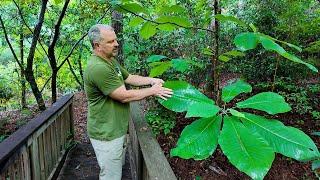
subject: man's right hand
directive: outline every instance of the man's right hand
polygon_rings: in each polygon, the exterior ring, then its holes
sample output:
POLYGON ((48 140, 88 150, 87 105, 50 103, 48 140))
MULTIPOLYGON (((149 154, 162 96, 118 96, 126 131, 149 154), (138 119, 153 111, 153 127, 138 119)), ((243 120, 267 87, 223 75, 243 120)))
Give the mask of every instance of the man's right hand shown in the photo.
POLYGON ((170 98, 172 96, 173 92, 172 90, 168 88, 162 87, 162 84, 154 84, 151 88, 154 94, 154 96, 160 97, 162 99, 167 100, 167 98, 170 98))

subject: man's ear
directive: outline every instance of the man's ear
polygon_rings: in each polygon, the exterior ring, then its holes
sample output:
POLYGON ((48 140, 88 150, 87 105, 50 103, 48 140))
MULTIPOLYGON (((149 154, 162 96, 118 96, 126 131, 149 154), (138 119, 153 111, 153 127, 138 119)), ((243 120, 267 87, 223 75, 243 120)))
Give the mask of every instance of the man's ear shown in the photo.
POLYGON ((99 43, 95 42, 92 44, 94 44, 94 48, 95 48, 99 47, 99 43))

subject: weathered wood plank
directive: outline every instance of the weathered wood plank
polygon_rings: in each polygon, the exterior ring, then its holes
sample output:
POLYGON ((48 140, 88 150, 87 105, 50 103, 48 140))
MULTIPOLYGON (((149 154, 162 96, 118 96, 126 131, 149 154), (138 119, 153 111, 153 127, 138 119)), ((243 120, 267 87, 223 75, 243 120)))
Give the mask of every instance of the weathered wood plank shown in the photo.
POLYGON ((142 155, 137 137, 137 135, 133 121, 130 118, 129 123, 129 138, 130 138, 128 146, 129 158, 130 158, 129 160, 131 169, 131 173, 133 180, 137 180, 139 179, 137 178, 142 176, 141 170, 142 164, 142 155))
POLYGON ((61 138, 62 150, 65 149, 66 135, 65 120, 65 113, 62 113, 61 118, 61 138))
POLYGON ((47 128, 48 132, 47 130, 48 145, 47 143, 48 147, 48 151, 47 154, 48 152, 49 161, 48 170, 49 168, 48 174, 52 173, 51 172, 53 162, 52 151, 52 141, 51 134, 51 130, 50 126, 47 128))
POLYGON ((57 139, 58 145, 59 157, 60 157, 62 149, 61 144, 61 115, 57 117, 57 139))
POLYGON ((141 106, 137 102, 133 102, 130 106, 131 106, 131 115, 136 131, 145 164, 147 172, 148 177, 144 177, 149 179, 166 180, 175 180, 177 179, 170 166, 166 158, 163 153, 161 148, 157 141, 153 136, 150 128, 146 122, 143 115, 141 106))
POLYGON ((70 129, 72 137, 73 140, 74 138, 75 133, 74 130, 74 120, 73 116, 74 118, 73 111, 73 104, 72 102, 69 106, 69 115, 70 125, 70 129))
POLYGON ((22 150, 23 159, 24 169, 24 178, 22 179, 27 180, 31 180, 31 175, 30 160, 29 154, 27 146, 24 146, 22 150))
POLYGON ((56 135, 56 129, 55 122, 57 121, 54 121, 51 126, 53 127, 51 127, 52 129, 51 133, 52 132, 51 136, 52 134, 52 144, 53 160, 54 160, 53 167, 56 165, 58 158, 57 150, 56 135))
POLYGON ((39 153, 40 169, 40 179, 43 180, 46 178, 45 165, 45 156, 44 158, 46 151, 44 151, 44 140, 43 135, 42 133, 39 137, 39 153))
POLYGON ((39 176, 40 172, 39 156, 38 149, 39 148, 38 145, 38 139, 36 138, 33 142, 31 146, 31 159, 32 175, 32 179, 36 180, 40 180, 39 176))

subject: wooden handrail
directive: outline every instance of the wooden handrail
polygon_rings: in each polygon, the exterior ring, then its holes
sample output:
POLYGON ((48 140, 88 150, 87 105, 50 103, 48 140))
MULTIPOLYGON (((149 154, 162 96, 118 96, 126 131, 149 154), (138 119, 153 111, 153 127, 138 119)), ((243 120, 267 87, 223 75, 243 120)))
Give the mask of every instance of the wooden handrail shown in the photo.
POLYGON ((72 100, 74 95, 66 95, 61 98, 49 108, 27 123, 26 125, 19 129, 3 141, 0 145, 0 177, 4 178, 13 176, 16 177, 23 177, 29 179, 36 179, 44 177, 46 179, 52 175, 52 172, 60 161, 62 155, 69 137, 73 138, 72 100), (18 166, 18 170, 12 169, 12 166, 18 166))
POLYGON ((131 119, 129 122, 129 133, 130 141, 129 146, 130 162, 132 175, 134 180, 147 180, 151 179, 162 180, 175 180, 177 179, 168 162, 159 144, 152 133, 151 128, 147 123, 144 117, 142 110, 142 106, 138 102, 134 102, 130 104, 131 108, 131 119))

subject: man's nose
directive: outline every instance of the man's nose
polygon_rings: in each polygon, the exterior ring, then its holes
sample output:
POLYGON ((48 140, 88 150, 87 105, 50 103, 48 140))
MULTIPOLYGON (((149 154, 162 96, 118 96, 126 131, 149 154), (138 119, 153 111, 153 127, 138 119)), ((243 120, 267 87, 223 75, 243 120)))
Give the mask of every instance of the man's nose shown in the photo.
POLYGON ((114 46, 118 47, 119 45, 117 41, 116 40, 114 46))

